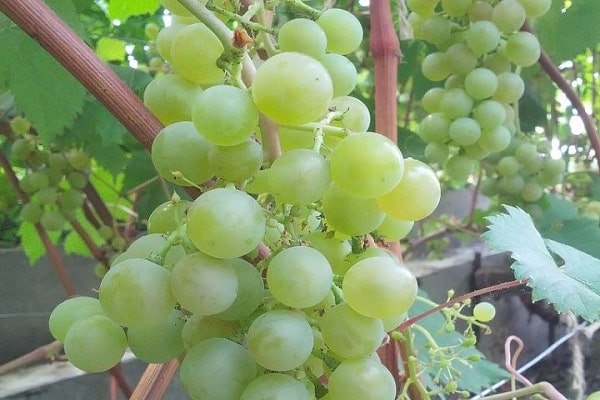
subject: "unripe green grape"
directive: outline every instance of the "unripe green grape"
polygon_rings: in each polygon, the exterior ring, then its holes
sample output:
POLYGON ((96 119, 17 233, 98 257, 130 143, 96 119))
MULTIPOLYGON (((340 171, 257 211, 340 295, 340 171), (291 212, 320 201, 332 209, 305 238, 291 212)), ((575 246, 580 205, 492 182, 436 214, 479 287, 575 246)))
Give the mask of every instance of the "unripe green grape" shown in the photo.
POLYGON ((329 105, 329 109, 344 113, 341 120, 332 120, 331 125, 345 128, 355 132, 364 132, 369 128, 370 122, 370 113, 368 107, 361 101, 355 97, 347 96, 333 98, 329 105))
POLYGON ((225 321, 216 316, 203 316, 194 314, 185 322, 181 334, 183 343, 186 350, 188 351, 196 345, 204 340, 211 338, 220 338, 231 339, 239 328, 237 321, 225 321))
POLYGON ((428 143, 446 141, 449 137, 449 128, 451 121, 444 113, 435 113, 429 114, 421 120, 418 130, 418 134, 422 140, 428 143))
POLYGON ((515 152, 515 156, 520 163, 525 164, 529 163, 533 159, 538 157, 537 147, 535 144, 526 142, 519 145, 515 152))
POLYGON ((170 62, 175 72, 179 74, 185 79, 202 84, 209 84, 217 82, 224 78, 224 71, 216 65, 217 61, 222 55, 224 48, 217 36, 205 25, 201 23, 197 23, 185 26, 179 30, 172 41, 170 54, 171 58, 170 62))
POLYGON ((265 230, 266 218, 263 210, 256 200, 244 192, 231 188, 216 188, 203 194, 195 200, 188 210, 187 225, 187 232, 192 242, 203 252, 217 258, 232 258, 241 256, 248 253, 256 248, 264 236, 265 230))
POLYGON ((542 197, 544 192, 543 189, 539 183, 535 181, 526 182, 520 192, 520 196, 524 201, 529 202, 537 202, 542 197))
POLYGON ((526 18, 526 13, 524 8, 518 0, 502 0, 497 4, 495 5, 492 14, 492 20, 500 30, 502 33, 511 33, 519 30, 524 23, 526 18))
POLYGON ((306 55, 299 53, 280 53, 268 59, 258 67, 252 86, 252 93, 254 101, 260 111, 276 122, 287 125, 299 125, 310 122, 326 114, 328 106, 333 96, 333 84, 326 68, 316 60, 306 55), (290 79, 291 75, 295 79, 290 79))
POLYGON ((523 79, 518 75, 512 72, 505 72, 498 75, 498 88, 492 97, 492 99, 496 100, 502 103, 512 104, 518 101, 524 93, 525 87, 523 79))
POLYGON ((215 175, 224 180, 232 182, 241 182, 254 176, 259 170, 263 161, 263 151, 261 145, 251 138, 235 146, 215 146, 210 149, 209 156, 210 165, 215 172, 215 175))
POLYGON ((460 89, 464 89, 464 77, 460 75, 456 74, 453 74, 448 77, 444 83, 444 89, 448 90, 449 89, 459 88, 460 89))
POLYGON ((57 201, 59 196, 56 187, 47 187, 42 189, 41 189, 34 194, 33 199, 40 204, 47 205, 55 204, 57 201))
POLYGON ((541 48, 537 37, 529 32, 515 32, 507 41, 504 53, 509 60, 517 66, 526 67, 533 65, 538 61, 541 53, 541 48))
POLYGON ((500 125, 490 130, 484 130, 481 137, 479 141, 479 145, 486 150, 492 153, 500 152, 504 150, 509 146, 512 136, 509 130, 503 125, 500 125))
POLYGON ((35 171, 29 174, 29 182, 34 189, 35 190, 40 190, 48 187, 49 185, 49 177, 46 171, 42 170, 38 170, 40 171, 35 171))
POLYGON ((523 162, 523 165, 526 171, 533 173, 537 172, 542 168, 543 160, 539 153, 535 155, 535 156, 528 159, 527 162, 523 162))
POLYGON ((78 321, 94 315, 103 315, 104 312, 97 298, 84 296, 80 296, 67 299, 56 306, 50 314, 48 324, 50 332, 56 340, 63 342, 68 331, 73 324, 78 321))
POLYGON ((386 332, 390 332, 394 330, 399 327, 402 323, 408 319, 408 316, 406 312, 395 316, 382 319, 383 324, 385 333, 386 332))
POLYGON ((184 349, 181 332, 185 321, 183 312, 174 308, 165 320, 153 325, 144 327, 132 327, 128 329, 127 336, 130 349, 138 359, 150 363, 163 363, 176 358, 183 353, 184 349))
POLYGON ((254 133, 258 123, 259 113, 247 91, 228 85, 216 85, 207 89, 194 99, 191 112, 192 120, 197 130, 209 141, 219 146, 231 146, 243 143, 254 133))
POLYGON ((352 14, 345 10, 337 8, 333 8, 323 11, 316 21, 318 25, 322 28, 325 33, 327 40, 327 52, 343 55, 348 54, 357 50, 361 43, 363 38, 363 31, 362 26, 357 18, 352 14))
POLYGON ((480 125, 483 131, 490 131, 500 126, 506 119, 506 110, 503 104, 493 100, 485 100, 473 108, 473 117, 480 125))
POLYGON ((20 215, 23 221, 27 222, 34 223, 34 224, 39 222, 44 213, 43 209, 40 205, 33 203, 28 203, 22 206, 20 215))
POLYGON ((87 177, 84 173, 78 171, 69 172, 66 176, 67 181, 73 189, 82 189, 86 186, 88 182, 88 178, 87 177))
POLYGON ((472 97, 479 100, 487 98, 493 95, 497 89, 498 85, 498 80, 496 74, 487 68, 476 68, 467 74, 464 81, 465 91, 472 97))
POLYGON ((445 50, 445 61, 450 72, 454 74, 465 75, 476 68, 478 61, 472 50, 464 43, 455 43, 445 50))
POLYGON ((158 57, 152 57, 148 62, 148 66, 150 70, 158 71, 162 69, 165 64, 163 59, 162 58, 157 56, 158 57))
POLYGON ((321 332, 324 340, 329 349, 343 358, 357 358, 366 356, 374 352, 381 344, 384 337, 385 333, 381 319, 376 319, 364 316, 352 309, 348 303, 341 303, 331 308, 327 309, 321 320, 321 332))
POLYGON ((498 184, 496 180, 490 177, 485 177, 481 182, 480 187, 480 191, 482 195, 489 197, 495 196, 497 194, 498 190, 498 184))
POLYGON ((350 254, 352 250, 352 248, 349 242, 335 237, 330 237, 324 232, 317 231, 309 234, 303 237, 303 240, 307 242, 309 246, 317 250, 322 254, 323 254, 328 261, 334 273, 338 274, 341 269, 344 262, 344 258, 350 254))
POLYGON ((524 8, 526 13, 527 17, 531 19, 540 17, 548 12, 552 4, 552 0, 518 0, 524 8))
POLYGON ((559 175, 563 173, 564 172, 566 168, 566 164, 564 160, 563 159, 559 159, 551 158, 548 157, 544 159, 542 169, 547 172, 553 174, 559 175))
POLYGON ((449 156, 449 148, 446 144, 438 142, 431 142, 426 145, 424 152, 424 154, 428 161, 439 164, 443 165, 449 156))
POLYGON ((276 300, 287 306, 294 308, 305 308, 314 306, 323 300, 330 290, 333 279, 333 275, 330 264, 323 254, 313 248, 305 246, 296 246, 287 248, 276 254, 271 260, 268 266, 266 279, 271 293, 276 300), (297 284, 302 281, 302 285, 297 284))
POLYGON ((457 17, 465 15, 469 10, 471 6, 472 0, 441 0, 442 9, 449 15, 453 17, 457 17))
POLYGON ((160 131, 153 141, 151 154, 153 163, 160 175, 168 181, 183 186, 189 186, 190 184, 177 177, 173 177, 173 172, 179 172, 192 183, 201 184, 211 178, 214 174, 209 162, 208 155, 210 150, 213 145, 209 142, 197 131, 192 122, 186 121, 182 121, 167 126, 160 131))
POLYGON ((327 46, 327 38, 321 26, 312 20, 304 18, 296 18, 284 23, 280 28, 277 36, 279 47, 282 52, 298 52, 306 54, 314 58, 318 59, 325 55, 325 51, 327 46))
POLYGON ((354 89, 357 83, 358 75, 356 68, 352 62, 347 57, 333 53, 323 55, 319 60, 329 73, 331 77, 333 85, 333 97, 345 96, 351 93, 354 89))
POLYGON ((409 234, 412 229, 414 225, 414 221, 405 221, 397 219, 388 215, 387 214, 382 224, 376 230, 389 242, 397 241, 404 238, 409 234))
POLYGON ((442 97, 445 92, 445 89, 436 87, 426 91, 421 100, 421 104, 427 113, 432 113, 439 112, 439 105, 442 97))
POLYGON ((464 154, 469 158, 473 160, 480 161, 488 157, 491 153, 481 145, 479 140, 478 142, 464 147, 464 154))
MULTIPOLYGON (((301 148, 308 149, 313 149, 315 145, 315 133, 312 131, 306 131, 289 127, 280 126, 278 131, 280 144, 282 151, 288 151, 301 148)), ((342 140, 342 137, 330 135, 325 135, 321 149, 321 154, 329 154, 332 149, 336 147, 338 143, 342 140)))
POLYGON ((70 327, 66 334, 64 341, 64 347, 65 353, 72 364, 78 368, 88 372, 101 372, 110 369, 119 363, 126 350, 127 344, 127 338, 122 328, 115 322, 106 316, 102 315, 93 315, 76 322, 70 327))
POLYGON ((449 76, 450 71, 448 68, 446 61, 445 53, 439 52, 434 52, 427 55, 423 60, 421 67, 422 72, 424 76, 428 79, 432 81, 441 81, 445 79, 449 76))
POLYGON ((457 88, 447 89, 440 102, 440 111, 444 113, 449 119, 454 119, 462 117, 466 117, 470 114, 473 107, 473 100, 463 89, 457 88))
POLYGON ((152 212, 148 218, 147 225, 147 229, 148 233, 166 233, 171 232, 177 229, 179 225, 185 222, 185 217, 187 210, 191 204, 191 202, 186 200, 179 200, 175 202, 171 200, 157 206, 152 212))
POLYGON ((494 23, 490 21, 482 20, 475 22, 470 26, 465 35, 465 39, 468 45, 477 57, 490 52, 497 48, 500 43, 500 32, 494 23))
POLYGON ((493 7, 491 4, 486 1, 482 0, 476 0, 471 6, 468 12, 469 20, 473 22, 484 20, 491 20, 492 17, 493 7))
POLYGON ((245 388, 239 400, 261 400, 266 399, 310 400, 314 398, 309 392, 304 384, 295 379, 291 376, 279 373, 268 373, 258 377, 245 388))
POLYGON ((156 47, 158 53, 162 58, 168 62, 170 62, 171 58, 171 49, 174 38, 181 29, 187 25, 179 23, 172 23, 172 25, 162 28, 159 32, 157 36, 155 41, 156 47))
POLYGON ((489 69, 498 75, 505 72, 511 72, 512 66, 511 62, 506 57, 503 52, 496 52, 486 55, 483 61, 483 66, 489 69))
POLYGON ((432 13, 440 0, 408 0, 407 3, 408 6, 411 10, 420 15, 426 16, 432 13))
MULTIPOLYGON (((409 13, 407 20, 410 25, 412 29, 414 38, 421 40, 423 39, 420 32, 420 27, 423 21, 427 16, 431 14, 431 12, 424 14, 420 14, 414 11, 409 13)), ((435 0, 438 1, 440 0, 435 0)))
POLYGON ((153 22, 148 22, 144 27, 144 33, 147 39, 151 40, 155 40, 160 30, 160 28, 157 24, 153 22))
POLYGON ((449 126, 449 135, 452 140, 462 146, 468 146, 473 144, 477 142, 481 135, 481 128, 478 123, 474 119, 467 117, 462 117, 454 120, 449 126))
POLYGON ((377 199, 377 203, 386 214, 398 219, 408 221, 415 221, 420 220, 430 215, 435 209, 439 203, 441 194, 441 188, 434 171, 424 163, 415 159, 409 158, 405 160, 405 169, 403 177, 398 184, 392 191, 377 199))
POLYGON ((424 40, 436 45, 438 47, 449 40, 452 26, 451 22, 446 18, 439 15, 433 15, 423 20, 420 26, 420 34, 424 40))
POLYGON ((473 315, 477 321, 485 323, 491 321, 494 317, 496 311, 494 305, 488 302, 481 302, 477 303, 473 309, 473 315))
POLYGON ((264 169, 258 171, 247 183, 245 187, 245 191, 250 194, 260 194, 269 192, 270 190, 268 181, 269 169, 264 169))
POLYGON ((246 349, 240 345, 229 340, 221 338, 209 338, 197 344, 190 349, 184 358, 180 368, 180 379, 187 393, 193 398, 200 398, 224 400, 238 400, 246 387, 256 377, 257 371, 256 364, 246 349))
POLYGON ((202 92, 202 88, 197 84, 187 80, 176 74, 164 74, 154 78, 146 88, 144 92, 144 103, 152 112, 165 126, 180 121, 189 121, 192 119, 191 110, 192 105, 202 92))
POLYGON ((48 164, 49 168, 56 171, 65 172, 69 169, 69 165, 65 156, 63 153, 58 152, 56 153, 50 153, 48 156, 48 164))
POLYGON ((402 177, 404 169, 404 162, 402 154, 396 144, 384 136, 374 132, 363 132, 348 136, 341 141, 333 151, 330 157, 331 175, 333 180, 344 190, 354 196, 362 198, 374 198, 379 197, 391 191, 398 183, 402 177))
POLYGON ((48 231, 61 231, 64 227, 65 223, 65 219, 61 213, 57 211, 48 210, 43 213, 40 219, 40 223, 43 228, 48 231))
POLYGON ((252 314, 262 302, 264 297, 264 286, 262 276, 256 267, 243 259, 235 258, 230 260, 238 281, 238 287, 236 297, 233 303, 227 309, 216 315, 220 319, 232 321, 239 320, 247 317, 252 314))
POLYGON ((513 194, 519 194, 523 188, 525 184, 524 178, 520 175, 516 174, 517 175, 507 176, 503 177, 500 182, 501 187, 506 193, 513 194))
POLYGON ((382 365, 380 361, 372 357, 368 357, 344 360, 332 373, 329 378, 329 395, 334 399, 349 399, 390 400, 396 399, 396 387, 394 379, 392 375, 386 367, 382 365))
POLYGON ((127 327, 146 326, 158 323, 166 318, 176 304, 176 300, 170 289, 171 272, 159 265, 144 259, 135 258, 126 260, 112 266, 100 284, 99 293, 99 299, 102 306, 107 315, 120 324, 127 327))
POLYGON ((82 150, 76 149, 71 149, 64 154, 69 164, 76 170, 82 171, 87 170, 90 166, 90 159, 88 155, 82 150))
POLYGON ((463 155, 454 155, 448 159, 444 165, 444 172, 452 179, 459 181, 466 181, 469 177, 474 172, 475 166, 475 161, 463 155))
POLYGON ((9 124, 11 129, 15 134, 20 135, 24 135, 28 133, 31 129, 32 125, 27 119, 20 115, 16 116, 10 120, 9 124))
POLYGON ((11 146, 11 153, 16 157, 21 160, 28 160, 35 149, 35 142, 28 138, 17 138, 11 146))
POLYGON ((67 189, 58 194, 58 201, 61 205, 63 207, 67 209, 76 209, 81 207, 85 201, 83 196, 81 192, 77 190, 71 189, 67 189))
POLYGON ((114 237, 114 231, 112 227, 105 225, 103 225, 99 227, 97 231, 98 233, 104 240, 109 241, 114 237))
POLYGON ((278 158, 272 164, 268 178, 271 192, 279 202, 300 205, 304 205, 320 200, 327 189, 331 181, 331 175, 328 164, 324 157, 317 152, 307 149, 297 149, 284 153, 278 158))
MULTIPOLYGON (((150 233, 134 240, 127 249, 127 251, 118 256, 115 262, 120 262, 126 260, 137 258, 150 258, 154 252, 160 251, 167 243, 167 239, 164 235, 157 233, 150 233)), ((185 252, 181 245, 171 245, 165 256, 164 262, 163 266, 170 270, 173 268, 174 263, 184 256, 185 252)))

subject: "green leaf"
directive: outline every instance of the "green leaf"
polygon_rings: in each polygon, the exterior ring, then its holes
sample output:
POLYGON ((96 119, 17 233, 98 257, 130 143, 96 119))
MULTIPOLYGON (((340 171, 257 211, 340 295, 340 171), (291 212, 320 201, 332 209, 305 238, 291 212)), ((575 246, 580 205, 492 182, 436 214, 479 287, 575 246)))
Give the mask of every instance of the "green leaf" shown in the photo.
POLYGON ((108 9, 108 13, 110 18, 124 21, 131 16, 154 13, 159 7, 159 0, 138 0, 134 1, 128 0, 111 0, 108 9))
MULTIPOLYGON (((46 254, 46 250, 34 225, 30 223, 23 222, 18 231, 18 235, 20 238, 20 243, 32 267, 42 256, 46 254)), ((60 233, 54 232, 49 234, 52 243, 56 244, 60 236, 60 233)))
POLYGON ((529 215, 519 208, 505 206, 507 213, 489 217, 489 231, 482 235, 492 250, 501 251, 510 251, 515 262, 511 266, 518 280, 528 280, 527 285, 531 287, 533 301, 545 299, 552 303, 558 312, 570 311, 590 322, 597 320, 600 316, 600 260, 569 246, 548 239, 544 240, 535 228, 529 215), (561 259, 556 260, 555 256, 561 259))
POLYGON ((125 43, 121 40, 113 38, 105 37, 101 37, 98 41, 96 45, 96 53, 102 60, 107 61, 124 61, 126 53, 125 47, 125 43))
MULTIPOLYGON (((25 113, 27 118, 35 125, 43 142, 50 143, 53 138, 61 134, 64 128, 70 126, 78 113, 82 110, 86 93, 85 89, 55 60, 32 39, 17 27, 13 25, 9 28, 0 30, 0 70, 14 96, 17 108, 25 113)), ((48 2, 62 18, 79 32, 83 32, 74 7, 70 1, 62 0, 54 0, 48 2)))

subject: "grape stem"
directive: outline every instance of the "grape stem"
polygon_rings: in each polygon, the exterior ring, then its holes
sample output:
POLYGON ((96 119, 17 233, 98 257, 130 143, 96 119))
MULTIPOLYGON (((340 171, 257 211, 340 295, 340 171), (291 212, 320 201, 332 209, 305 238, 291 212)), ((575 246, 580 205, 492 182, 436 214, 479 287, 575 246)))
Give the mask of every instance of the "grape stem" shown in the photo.
POLYGON ((250 6, 245 14, 241 16, 237 14, 222 8, 214 5, 212 1, 208 1, 205 7, 209 10, 222 15, 228 18, 236 21, 246 28, 252 30, 260 32, 265 32, 271 34, 275 34, 276 30, 273 28, 264 26, 260 23, 254 22, 250 20, 255 14, 261 11, 262 7, 262 3, 255 3, 251 6, 250 6))
POLYGON ((295 8, 301 12, 307 14, 314 20, 315 20, 319 17, 322 12, 322 11, 307 5, 303 1, 299 0, 286 0, 285 2, 289 5, 295 8))
POLYGON ((549 399, 554 400, 567 400, 553 385, 547 382, 543 381, 530 386, 512 391, 485 397, 482 397, 481 400, 508 400, 521 397, 529 396, 533 395, 537 393, 544 393, 549 399))
POLYGON ((33 363, 43 360, 52 359, 58 355, 63 349, 63 343, 56 341, 42 346, 28 353, 6 363, 0 366, 0 376, 1 376, 15 370, 23 368, 33 363))
POLYGON ((129 398, 131 400, 161 400, 176 372, 179 366, 179 360, 175 359, 163 364, 150 364, 142 376, 136 388, 133 393, 129 398))

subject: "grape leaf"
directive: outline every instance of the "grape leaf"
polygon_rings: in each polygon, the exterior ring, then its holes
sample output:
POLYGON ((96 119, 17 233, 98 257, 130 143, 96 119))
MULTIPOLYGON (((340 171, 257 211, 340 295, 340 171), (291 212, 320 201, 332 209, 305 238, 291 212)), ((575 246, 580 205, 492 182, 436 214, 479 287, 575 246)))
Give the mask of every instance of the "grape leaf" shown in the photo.
POLYGON ((111 0, 108 7, 109 14, 110 18, 124 20, 131 16, 152 13, 158 9, 159 5, 159 0, 139 0, 135 1, 125 0, 111 0))
POLYGON ((108 37, 103 37, 98 40, 96 47, 96 53, 102 60, 107 61, 124 61, 126 55, 125 42, 119 39, 112 38, 108 37))
POLYGON ((532 288, 532 301, 545 299, 554 305, 557 312, 571 311, 586 320, 592 322, 600 318, 600 260, 571 247, 549 239, 544 239, 535 228, 529 215, 519 208, 505 206, 507 213, 489 217, 489 231, 481 235, 493 251, 510 251, 515 262, 511 266, 517 280, 527 280, 527 285, 532 288))

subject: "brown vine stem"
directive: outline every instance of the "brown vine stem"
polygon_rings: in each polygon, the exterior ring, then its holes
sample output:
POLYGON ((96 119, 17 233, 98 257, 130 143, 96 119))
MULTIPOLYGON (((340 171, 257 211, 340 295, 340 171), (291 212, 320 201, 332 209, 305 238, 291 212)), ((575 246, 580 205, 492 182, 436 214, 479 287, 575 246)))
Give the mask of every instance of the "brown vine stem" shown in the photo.
POLYGON ((6 363, 0 366, 0 376, 8 373, 12 371, 17 370, 39 361, 53 358, 61 352, 63 348, 63 343, 55 341, 42 346, 28 353, 6 363))
POLYGON ((176 359, 163 364, 150 364, 147 368, 133 393, 129 398, 131 400, 161 400, 169 385, 171 380, 179 366, 179 362, 176 359))
POLYGON ((111 70, 109 66, 99 59, 93 51, 41 0, 0 0, 0 11, 6 15, 35 40, 62 65, 98 99, 126 128, 146 149, 150 150, 153 138, 163 126, 138 98, 115 73, 111 70))
MULTIPOLYGON (((550 58, 546 52, 542 49, 539 61, 541 67, 555 84, 561 89, 576 110, 583 123, 585 128, 599 166, 600 166, 600 137, 591 116, 587 113, 579 95, 575 91, 571 85, 562 75, 559 69, 550 58)), ((527 20, 521 29, 531 33, 535 33, 534 32, 527 20)))
POLYGON ((81 238, 91 253, 94 258, 108 268, 110 264, 106 251, 102 249, 97 245, 89 234, 83 226, 79 222, 76 218, 72 218, 74 219, 69 219, 69 223, 70 223, 74 230, 81 238))
POLYGON ((100 219, 103 224, 112 228, 113 224, 113 218, 111 213, 95 188, 89 180, 86 185, 83 189, 87 199, 91 204, 97 215, 100 219))

